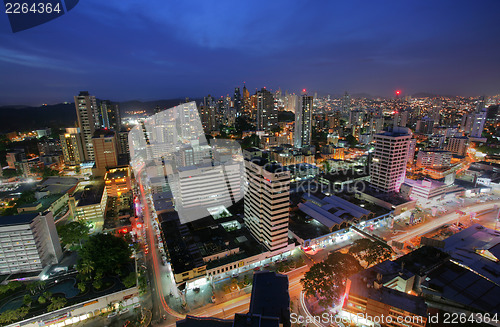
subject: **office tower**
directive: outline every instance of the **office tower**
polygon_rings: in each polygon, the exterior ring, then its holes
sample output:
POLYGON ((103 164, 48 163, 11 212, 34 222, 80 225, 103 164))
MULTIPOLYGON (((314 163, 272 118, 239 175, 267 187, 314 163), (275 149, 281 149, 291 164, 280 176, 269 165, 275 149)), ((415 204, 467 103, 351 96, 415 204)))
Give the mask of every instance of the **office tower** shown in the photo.
POLYGON ((408 122, 408 111, 404 111, 400 110, 394 114, 393 122, 393 126, 398 127, 406 127, 406 126, 408 122))
POLYGON ((364 113, 363 111, 358 109, 359 110, 351 110, 349 113, 349 127, 352 128, 356 126, 360 126, 363 124, 364 118, 364 113))
POLYGON ((99 170, 104 174, 105 170, 109 168, 115 168, 118 164, 118 143, 116 137, 116 133, 112 130, 100 129, 95 132, 92 140, 94 148, 95 156, 95 167, 99 170))
POLYGON ((394 127, 392 131, 388 131, 374 135, 374 143, 375 149, 373 153, 373 159, 370 167, 371 185, 374 189, 387 193, 392 192, 399 192, 400 187, 404 180, 406 173, 406 167, 411 138, 412 138, 411 132, 408 128, 402 127, 394 127))
POLYGON ((312 96, 307 96, 307 94, 303 94, 299 99, 299 103, 297 107, 295 118, 294 143, 294 146, 298 148, 309 146, 311 145, 312 125, 313 98, 312 96))
POLYGON ((484 127, 486 120, 486 115, 487 113, 484 109, 483 111, 476 113, 472 114, 471 124, 469 134, 470 132, 470 137, 475 138, 481 138, 484 127))
POLYGON ((118 133, 119 153, 121 155, 126 155, 128 159, 130 157, 130 153, 128 139, 128 131, 121 131, 118 133))
POLYGON ((384 118, 382 117, 373 117, 370 119, 369 132, 372 133, 378 133, 384 130, 384 118))
POLYGON ((258 131, 269 131, 272 127, 277 126, 278 122, 278 112, 275 106, 273 94, 265 88, 260 89, 262 90, 256 92, 256 97, 257 101, 256 106, 257 110, 256 115, 256 127, 258 131))
POLYGON ((85 161, 84 148, 82 144, 82 139, 81 134, 79 128, 67 128, 65 134, 60 135, 61 146, 63 154, 64 162, 67 165, 78 165, 85 161))
POLYGON ((62 151, 60 141, 61 140, 45 138, 47 139, 39 140, 37 144, 37 145, 40 156, 46 155, 48 154, 59 153, 62 151))
POLYGON ((329 129, 337 129, 339 126, 340 128, 340 112, 338 111, 336 111, 329 115, 328 116, 328 125, 329 129))
POLYGON ((25 272, 31 272, 40 271, 45 267, 53 264, 57 264, 62 257, 62 251, 57 232, 55 227, 53 213, 49 211, 42 213, 32 213, 0 217, 0 274, 4 275, 25 272))
POLYGON ((445 150, 452 152, 454 154, 461 156, 465 156, 467 152, 468 147, 468 143, 469 141, 467 137, 463 136, 455 136, 450 138, 449 137, 448 143, 445 148, 445 150))
POLYGON ((416 148, 416 140, 415 138, 411 138, 409 147, 408 156, 407 160, 409 164, 412 164, 415 156, 416 148))
POLYGON ((207 95, 204 99, 202 107, 202 124, 205 128, 206 126, 205 131, 209 133, 213 131, 218 131, 219 125, 215 100, 211 95, 207 95))
POLYGON ((235 88, 234 97, 234 104, 233 106, 236 111, 237 115, 238 114, 242 111, 243 106, 242 99, 239 86, 235 88))
POLYGON ((292 94, 288 94, 288 92, 285 96, 284 107, 285 107, 285 111, 290 111, 294 113, 296 112, 297 107, 298 99, 297 95, 293 93, 292 94))
POLYGON ((349 111, 350 111, 351 103, 351 99, 349 94, 347 93, 349 92, 345 92, 344 97, 343 95, 341 106, 343 115, 348 115, 349 111))
POLYGON ((244 219, 253 236, 269 250, 274 251, 288 246, 288 226, 290 198, 289 192, 290 186, 290 171, 283 171, 282 165, 275 163, 269 163, 266 159, 255 157, 250 160, 245 159, 245 164, 248 183, 248 188, 244 198, 244 219))
POLYGON ((92 138, 95 131, 100 127, 99 116, 99 111, 97 105, 95 96, 91 96, 87 91, 81 91, 79 95, 74 97, 75 105, 77 114, 78 124, 81 133, 83 148, 84 146, 84 155, 85 161, 95 161, 92 138))
POLYGON ((417 121, 416 127, 416 131, 417 133, 426 134, 432 134, 433 129, 434 125, 434 121, 431 119, 427 117, 425 117, 422 119, 417 121))
POLYGON ((121 128, 121 121, 120 114, 119 105, 108 100, 102 100, 100 103, 101 119, 103 129, 104 128, 108 128, 118 132, 121 128))
POLYGON ((439 106, 434 106, 432 110, 432 113, 431 118, 434 122, 435 125, 439 125, 440 124, 441 112, 442 108, 439 106))

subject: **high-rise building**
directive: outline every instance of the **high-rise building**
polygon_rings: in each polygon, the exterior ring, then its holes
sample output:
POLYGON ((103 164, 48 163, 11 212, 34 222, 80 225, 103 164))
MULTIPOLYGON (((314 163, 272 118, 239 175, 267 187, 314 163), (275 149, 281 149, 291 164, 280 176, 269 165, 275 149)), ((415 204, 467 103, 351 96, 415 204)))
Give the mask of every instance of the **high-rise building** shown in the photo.
POLYGON ((348 115, 349 111, 350 111, 351 103, 351 99, 349 94, 347 93, 349 92, 345 92, 344 97, 343 95, 341 106, 343 115, 348 115))
POLYGON ((253 236, 269 250, 274 251, 287 247, 288 243, 288 227, 290 192, 290 171, 284 171, 281 165, 276 163, 269 163, 266 159, 255 157, 250 160, 245 159, 245 164, 248 183, 248 188, 244 200, 244 219, 253 236))
POLYGON ((408 122, 408 111, 402 110, 400 110, 394 114, 393 123, 394 126, 397 127, 406 127, 406 126, 408 122))
POLYGON ((239 86, 235 88, 234 97, 234 104, 233 106, 236 111, 236 113, 240 113, 242 109, 243 105, 242 103, 242 99, 239 86))
POLYGON ((118 163, 118 143, 116 138, 116 134, 113 130, 101 129, 95 132, 92 139, 95 155, 95 167, 100 170, 103 176, 106 169, 111 168, 117 167, 118 163))
POLYGON ((64 162, 67 165, 78 165, 85 161, 84 150, 82 143, 82 139, 79 128, 67 128, 65 134, 60 135, 61 146, 63 154, 64 162))
POLYGON ((121 155, 126 155, 129 160, 130 157, 130 152, 128 140, 128 131, 121 131, 118 133, 119 153, 121 155))
POLYGON ((312 129, 313 97, 306 94, 304 94, 300 97, 295 116, 294 144, 295 147, 299 148, 309 146, 311 145, 312 129))
POLYGON ((388 131, 374 135, 374 144, 375 148, 373 154, 372 164, 370 165, 371 185, 374 189, 387 193, 394 192, 399 192, 400 186, 404 181, 406 174, 406 168, 409 149, 412 136, 411 132, 408 128, 402 127, 394 127, 392 131, 388 131))
POLYGON ((467 137, 463 136, 455 136, 450 138, 449 137, 448 143, 445 148, 445 150, 452 152, 454 154, 461 156, 465 156, 467 152, 469 139, 467 137))
POLYGON ((88 91, 81 91, 79 95, 74 97, 75 105, 77 114, 78 124, 80 128, 83 147, 84 145, 84 155, 85 161, 95 161, 92 139, 93 135, 96 129, 100 128, 99 112, 95 96, 90 96, 88 91))
POLYGON ((103 128, 108 128, 118 132, 121 128, 121 121, 120 114, 119 105, 108 100, 103 100, 100 102, 101 122, 103 128))
POLYGON ((46 155, 48 154, 59 153, 62 151, 61 146, 60 140, 54 139, 45 138, 38 141, 37 145, 39 152, 40 156, 46 155))
POLYGON ((417 167, 440 168, 449 167, 451 162, 451 156, 452 158, 451 152, 447 151, 431 150, 433 151, 427 150, 419 150, 417 157, 417 167))
POLYGON ((0 274, 3 275, 16 273, 41 271, 45 267, 52 264, 57 264, 62 257, 62 251, 57 232, 55 226, 52 212, 48 211, 44 213, 32 213, 0 217, 0 274))
POLYGON ((470 130, 470 137, 475 138, 481 138, 485 123, 486 123, 486 118, 487 112, 488 111, 484 110, 483 111, 476 113, 475 112, 472 116, 470 130))
POLYGON ((262 131, 269 131, 272 127, 277 126, 278 122, 278 111, 274 104, 274 98, 272 93, 263 87, 261 90, 256 92, 257 102, 257 107, 256 122, 257 130, 262 131))

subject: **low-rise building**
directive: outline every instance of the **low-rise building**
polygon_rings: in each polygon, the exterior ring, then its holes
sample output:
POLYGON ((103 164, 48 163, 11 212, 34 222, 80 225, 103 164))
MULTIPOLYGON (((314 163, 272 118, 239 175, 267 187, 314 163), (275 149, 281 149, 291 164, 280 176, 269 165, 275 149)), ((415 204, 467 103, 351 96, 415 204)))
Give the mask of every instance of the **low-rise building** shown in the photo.
POLYGON ((104 177, 107 192, 108 196, 118 197, 122 194, 129 192, 131 189, 131 175, 130 166, 125 166, 127 167, 122 167, 110 169, 107 171, 104 177))
POLYGON ((451 166, 451 156, 452 158, 451 152, 447 151, 431 150, 419 150, 417 157, 417 167, 422 168, 428 168, 426 167, 435 168, 445 168, 451 166))
POLYGON ((83 191, 77 191, 70 200, 70 208, 75 219, 82 220, 88 222, 96 229, 100 229, 104 222, 104 218, 107 200, 107 191, 104 183, 100 182, 100 183, 86 185, 83 191))

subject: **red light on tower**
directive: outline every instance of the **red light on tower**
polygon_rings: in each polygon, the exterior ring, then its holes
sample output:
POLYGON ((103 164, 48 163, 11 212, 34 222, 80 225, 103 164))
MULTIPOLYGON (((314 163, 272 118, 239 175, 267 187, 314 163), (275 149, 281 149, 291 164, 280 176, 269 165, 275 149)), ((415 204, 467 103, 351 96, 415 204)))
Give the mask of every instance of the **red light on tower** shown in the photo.
POLYGON ((306 93, 306 89, 305 88, 301 91, 305 93, 306 93))
POLYGON ((401 93, 401 91, 399 90, 398 91, 397 89, 396 94, 398 97, 401 93))

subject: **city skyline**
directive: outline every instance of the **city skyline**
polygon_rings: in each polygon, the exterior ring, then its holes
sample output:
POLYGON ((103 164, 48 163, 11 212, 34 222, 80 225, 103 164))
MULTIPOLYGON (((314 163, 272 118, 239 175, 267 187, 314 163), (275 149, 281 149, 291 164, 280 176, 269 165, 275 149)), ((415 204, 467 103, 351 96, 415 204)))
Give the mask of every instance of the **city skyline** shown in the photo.
POLYGON ((425 92, 446 95, 476 96, 497 94, 500 86, 497 76, 500 68, 496 55, 500 49, 497 40, 500 30, 494 19, 500 3, 492 1, 472 2, 408 3, 387 1, 382 4, 361 2, 308 4, 297 2, 278 2, 265 5, 265 14, 257 15, 257 11, 263 4, 247 4, 194 2, 177 4, 150 3, 139 6, 130 1, 100 3, 96 1, 86 1, 60 18, 32 29, 16 33, 11 33, 6 14, 0 18, 0 68, 4 74, 0 86, 0 105, 36 105, 68 101, 78 90, 89 90, 94 94, 117 101, 175 98, 200 98, 209 94, 223 95, 232 93, 235 86, 241 87, 244 81, 251 92, 264 86, 270 89, 293 90, 297 93, 304 88, 319 94, 367 93, 376 96, 390 97, 399 88, 404 95, 425 92))

